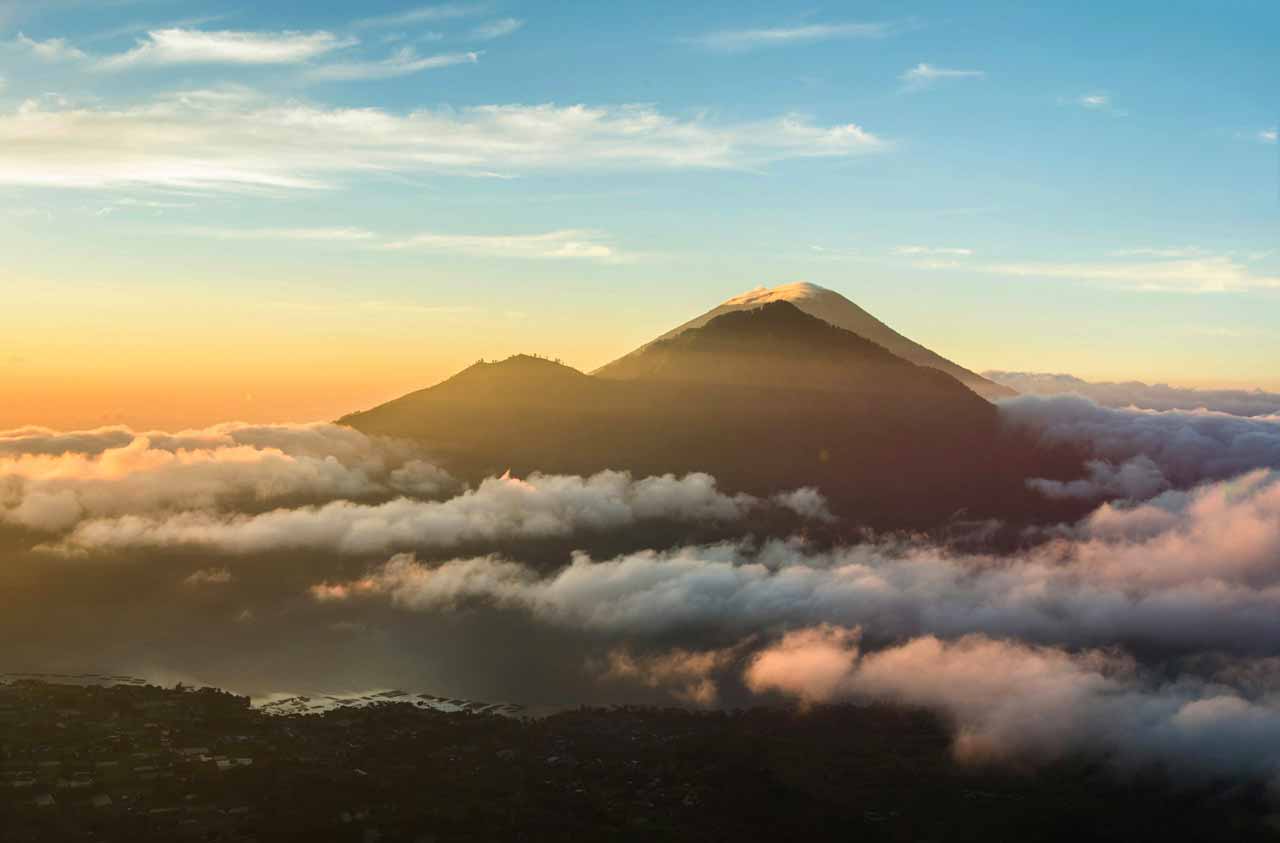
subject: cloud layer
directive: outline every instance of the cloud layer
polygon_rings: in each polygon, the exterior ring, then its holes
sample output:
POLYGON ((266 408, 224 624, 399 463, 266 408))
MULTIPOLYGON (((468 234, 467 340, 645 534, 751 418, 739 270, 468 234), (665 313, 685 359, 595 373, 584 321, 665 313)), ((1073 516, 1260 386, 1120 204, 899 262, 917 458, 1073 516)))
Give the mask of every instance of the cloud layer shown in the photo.
POLYGON ((885 700, 938 710, 954 724, 957 756, 970 760, 1049 760, 1093 752, 1127 764, 1162 762, 1189 773, 1280 774, 1280 676, 1273 656, 1280 638, 1280 476, 1258 470, 1243 477, 1125 507, 1106 505, 1056 538, 1009 555, 959 553, 915 538, 813 551, 801 542, 734 543, 635 553, 600 562, 578 553, 569 566, 551 575, 493 556, 429 564, 401 554, 358 580, 318 583, 312 599, 336 611, 381 602, 429 615, 487 606, 526 614, 541 623, 630 643, 591 668, 603 681, 669 690, 677 699, 704 705, 717 701, 726 685, 740 684, 754 694, 779 693, 809 704, 842 699, 885 700))
POLYGON ((1280 475, 1258 471, 1235 480, 1162 496, 1144 505, 1103 506, 1077 525, 1049 533, 1054 537, 1013 554, 969 554, 919 540, 898 540, 814 550, 794 541, 737 542, 632 553, 601 561, 579 552, 568 566, 546 576, 517 561, 491 556, 427 563, 400 554, 356 581, 318 583, 312 595, 325 601, 385 600, 404 609, 434 612, 484 604, 522 611, 547 624, 624 636, 657 639, 673 635, 732 639, 777 626, 825 623, 862 627, 882 641, 931 634, 949 637, 977 633, 1069 646, 1108 646, 1120 643, 1143 650, 1188 654, 1210 649, 1259 654, 1280 645, 1280 475))
MULTIPOLYGON (((335 180, 362 172, 446 172, 468 175, 573 169, 637 170, 754 168, 785 159, 848 156, 880 150, 885 142, 854 123, 821 127, 795 115, 745 124, 723 124, 704 119, 671 117, 648 106, 489 105, 398 114, 375 108, 338 108, 270 98, 247 89, 232 87, 169 94, 130 108, 87 107, 28 100, 0 117, 0 184, 92 188, 142 186, 219 190, 318 189, 333 186, 335 180)), ((352 73, 398 71, 394 62, 380 70, 361 67, 352 73)))
POLYGON ((457 486, 446 472, 419 458, 409 444, 372 439, 350 429, 328 424, 254 426, 231 424, 177 434, 136 432, 122 427, 65 433, 36 428, 0 432, 0 522, 55 533, 96 518, 170 514, 184 511, 243 512, 285 502, 326 501, 335 498, 365 498, 407 494, 430 496, 457 486))
POLYGON ((1161 411, 1102 407, 1086 398, 1067 396, 1022 396, 1000 402, 1001 417, 1010 425, 1036 433, 1044 442, 1077 445, 1094 458, 1088 477, 1068 483, 1032 479, 1031 486, 1051 497, 1101 498, 1110 497, 1146 498, 1170 487, 1187 487, 1203 481, 1224 479, 1258 468, 1280 468, 1280 416, 1241 417, 1213 411, 1161 411))
MULTIPOLYGON (((669 697, 690 705, 739 704, 776 694, 808 706, 834 700, 884 700, 936 710, 954 725, 956 755, 967 760, 1051 760, 1086 753, 1133 765, 1159 761, 1190 772, 1274 777, 1280 770, 1280 424, 1268 417, 1108 408, 1076 396, 1025 396, 1000 404, 1005 423, 1056 445, 1072 445, 1093 457, 1086 476, 1071 480, 1028 479, 1037 495, 1111 498, 1075 523, 1027 527, 999 547, 916 535, 868 535, 833 519, 821 491, 808 487, 761 498, 727 492, 706 474, 637 478, 612 470, 589 476, 493 477, 462 491, 416 447, 331 425, 229 425, 172 433, 112 428, 64 432, 32 427, 0 433, 0 540, 21 548, 0 569, 10 589, 48 585, 15 602, 78 618, 128 605, 145 659, 157 658, 156 635, 195 623, 213 626, 184 640, 183 653, 205 645, 240 665, 239 649, 269 648, 260 670, 275 677, 292 641, 322 648, 325 672, 340 660, 420 669, 492 688, 495 659, 529 664, 520 681, 546 695, 566 686, 669 697)), ((0 621, 19 654, 39 663, 38 616, 0 621)), ((39 633, 56 641, 68 634, 59 622, 39 633)))
POLYGON ((488 478, 475 489, 440 502, 401 498, 373 505, 338 500, 316 507, 274 510, 258 514, 223 514, 199 508, 166 516, 129 515, 80 522, 58 547, 70 552, 132 548, 190 546, 239 555, 287 549, 314 549, 340 553, 361 554, 400 548, 439 548, 475 542, 562 537, 579 530, 614 531, 644 521, 738 521, 760 502, 746 495, 730 496, 717 490, 715 480, 707 474, 671 475, 633 480, 627 472, 604 471, 590 477, 532 474, 526 481, 510 477, 488 478))
POLYGON ((1261 390, 1199 389, 1173 387, 1163 384, 1150 385, 1140 382, 1090 382, 1065 374, 1001 371, 986 371, 983 376, 1014 389, 1024 395, 1051 395, 1074 394, 1087 398, 1103 406, 1118 408, 1134 407, 1149 410, 1192 410, 1203 409, 1240 416, 1280 416, 1280 394, 1261 390))

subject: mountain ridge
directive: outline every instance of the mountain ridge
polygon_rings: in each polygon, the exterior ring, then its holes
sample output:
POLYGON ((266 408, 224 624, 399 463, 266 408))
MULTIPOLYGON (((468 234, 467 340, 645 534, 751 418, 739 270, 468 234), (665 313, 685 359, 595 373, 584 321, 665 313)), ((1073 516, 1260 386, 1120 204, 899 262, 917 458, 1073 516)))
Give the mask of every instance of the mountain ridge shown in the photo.
MULTIPOLYGON (((339 420, 368 434, 409 438, 421 442, 440 466, 470 483, 509 470, 517 476, 534 472, 587 475, 606 469, 627 470, 638 476, 708 472, 725 488, 764 496, 804 486, 818 486, 836 513, 877 528, 922 528, 943 523, 962 510, 998 516, 1027 509, 1030 495, 1023 482, 1036 449, 1002 427, 996 407, 944 372, 905 361, 875 343, 808 314, 789 302, 774 302, 749 310, 723 314, 705 325, 646 347, 628 361, 624 378, 589 375, 550 360, 521 354, 495 363, 476 363, 444 382, 339 420)), ((1038 468, 1034 477, 1055 474, 1038 468)))

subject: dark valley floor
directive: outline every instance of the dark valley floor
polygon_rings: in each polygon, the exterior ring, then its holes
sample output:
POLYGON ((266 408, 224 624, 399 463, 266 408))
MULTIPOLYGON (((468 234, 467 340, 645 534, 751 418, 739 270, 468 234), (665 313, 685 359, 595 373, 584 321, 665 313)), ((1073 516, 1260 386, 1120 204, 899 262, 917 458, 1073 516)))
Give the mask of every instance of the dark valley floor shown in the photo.
POLYGON ((962 765, 951 759, 946 725, 924 712, 872 705, 714 712, 648 708, 583 709, 543 718, 424 711, 402 703, 314 716, 269 716, 249 707, 249 699, 213 690, 167 689, 151 686, 82 687, 25 680, 0 687, 0 826, 4 841, 307 841, 672 840, 983 840, 1280 840, 1266 783, 1173 782, 1153 768, 1121 775, 1100 760, 1083 758, 1034 769, 962 765))

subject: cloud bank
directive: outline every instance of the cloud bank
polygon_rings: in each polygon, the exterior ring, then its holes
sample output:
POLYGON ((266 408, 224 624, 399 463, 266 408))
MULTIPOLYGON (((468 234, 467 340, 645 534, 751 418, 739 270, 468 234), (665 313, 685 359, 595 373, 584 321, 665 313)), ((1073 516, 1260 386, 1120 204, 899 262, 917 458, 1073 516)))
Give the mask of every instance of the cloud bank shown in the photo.
POLYGON ((279 503, 413 494, 428 497, 454 488, 457 484, 442 470, 422 459, 410 444, 371 439, 351 429, 328 424, 262 426, 231 424, 174 434, 137 432, 121 427, 66 433, 37 428, 0 432, 0 522, 55 533, 96 518, 150 515, 187 511, 240 512, 279 503))
POLYGON ((1002 419, 1013 427, 1035 432, 1045 443, 1077 445, 1095 459, 1089 464, 1089 476, 1070 483, 1032 479, 1029 485, 1050 497, 1102 498, 1109 497, 1145 498, 1171 487, 1186 488, 1202 481, 1224 479, 1258 468, 1280 468, 1280 416, 1241 417, 1207 410, 1172 410, 1160 411, 1103 407, 1085 398, 1070 396, 1023 396, 999 402, 1002 419))
POLYGON ((1261 390, 1225 389, 1219 390, 1172 387, 1164 384, 1149 385, 1141 382, 1090 382, 1065 374, 1001 371, 989 371, 982 373, 985 377, 1012 388, 1024 395, 1052 395, 1073 394, 1087 398, 1103 406, 1118 408, 1134 407, 1149 410, 1194 410, 1201 409, 1242 416, 1280 416, 1280 394, 1261 390))
POLYGON ((522 612, 543 623, 637 640, 681 636, 725 641, 774 627, 826 623, 860 627, 881 640, 983 634, 1072 647, 1125 645, 1143 651, 1184 654, 1213 650, 1261 655, 1280 644, 1280 475, 1259 470, 1238 479, 1165 495, 1142 505, 1104 505, 1079 524, 1050 532, 1051 538, 1012 554, 964 553, 914 538, 813 549, 798 541, 769 540, 758 547, 747 541, 636 552, 601 561, 579 551, 567 566, 547 575, 517 561, 491 555, 429 564, 401 554, 356 580, 318 583, 311 595, 325 602, 384 601, 408 611, 441 612, 482 604, 522 612))
POLYGON ((314 549, 355 555, 400 548, 440 548, 473 542, 560 537, 582 530, 617 530, 644 521, 739 521, 760 502, 750 496, 721 494, 713 478, 706 474, 670 475, 633 480, 627 472, 604 471, 588 477, 533 474, 525 481, 507 476, 485 479, 477 488, 440 502, 401 498, 374 505, 338 500, 319 506, 275 510, 258 514, 224 514, 203 510, 182 511, 168 516, 131 515, 82 521, 57 547, 65 552, 151 547, 201 547, 235 555, 292 549, 314 549))

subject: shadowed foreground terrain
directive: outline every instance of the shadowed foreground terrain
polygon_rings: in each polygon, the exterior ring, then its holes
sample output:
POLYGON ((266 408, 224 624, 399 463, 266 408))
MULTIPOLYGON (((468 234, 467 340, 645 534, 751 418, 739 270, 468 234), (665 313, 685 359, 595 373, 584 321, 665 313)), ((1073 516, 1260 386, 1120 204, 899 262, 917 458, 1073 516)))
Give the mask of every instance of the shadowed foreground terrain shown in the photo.
POLYGON ((1276 840, 1263 783, 1176 785, 1154 770, 1121 776, 1101 762, 1084 758, 1024 772, 1001 766, 963 766, 950 759, 948 728, 925 712, 874 705, 708 712, 673 709, 582 709, 539 719, 425 711, 401 703, 315 716, 272 717, 249 707, 249 699, 211 690, 168 690, 152 686, 82 687, 24 680, 0 688, 0 827, 5 841, 219 841, 692 840, 1276 840))

